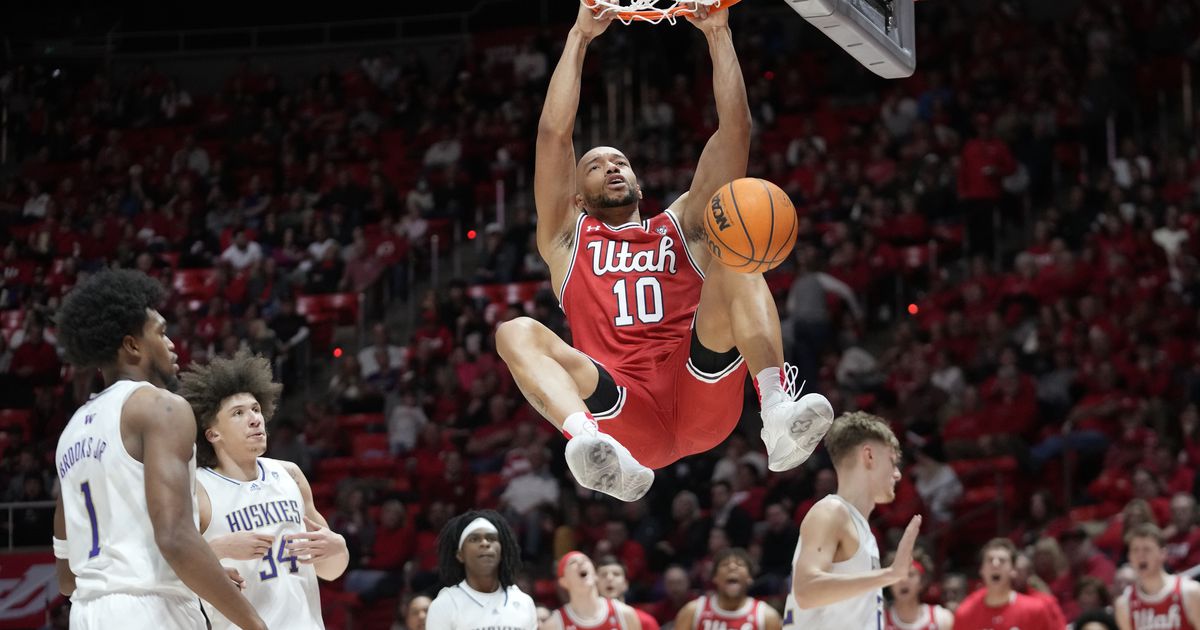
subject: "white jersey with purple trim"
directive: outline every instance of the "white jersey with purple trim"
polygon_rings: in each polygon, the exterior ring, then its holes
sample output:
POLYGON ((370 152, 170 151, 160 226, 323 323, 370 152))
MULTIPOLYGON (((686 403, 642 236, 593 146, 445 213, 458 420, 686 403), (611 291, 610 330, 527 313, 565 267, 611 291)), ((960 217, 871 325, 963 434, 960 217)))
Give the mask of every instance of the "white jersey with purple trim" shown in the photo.
MULTIPOLYGON (((245 581, 243 594, 270 628, 292 628, 301 630, 324 629, 316 574, 313 566, 300 563, 298 558, 289 554, 283 545, 283 535, 304 532, 305 505, 298 486, 281 461, 259 456, 257 460, 258 478, 252 481, 239 481, 224 476, 210 468, 200 468, 197 478, 207 493, 211 504, 211 517, 204 536, 207 541, 228 534, 249 531, 270 535, 275 539, 264 558, 246 561, 221 559, 222 565, 236 569, 245 581)), ((238 628, 207 603, 205 609, 211 620, 213 630, 234 629, 238 628)))
MULTIPOLYGON (((126 451, 121 434, 121 419, 124 403, 137 389, 154 386, 146 381, 119 380, 93 396, 75 412, 60 436, 55 453, 55 463, 60 481, 67 536, 68 561, 77 585, 71 599, 76 603, 116 593, 135 595, 162 595, 195 601, 196 597, 181 581, 158 550, 146 500, 144 466, 126 451)), ((194 486, 195 462, 194 448, 189 470, 194 486)), ((193 493, 193 515, 198 516, 193 493)))
MULTIPOLYGON (((844 629, 883 630, 884 612, 882 589, 877 589, 852 598, 818 608, 800 609, 790 591, 786 599, 783 630, 840 630, 844 629)), ((831 563, 830 573, 851 575, 865 573, 881 567, 878 545, 867 521, 853 505, 838 495, 832 494, 820 500, 841 503, 849 513, 857 534, 859 545, 854 555, 844 561, 831 563)), ((793 559, 793 567, 799 557, 803 542, 802 537, 797 543, 793 559)))

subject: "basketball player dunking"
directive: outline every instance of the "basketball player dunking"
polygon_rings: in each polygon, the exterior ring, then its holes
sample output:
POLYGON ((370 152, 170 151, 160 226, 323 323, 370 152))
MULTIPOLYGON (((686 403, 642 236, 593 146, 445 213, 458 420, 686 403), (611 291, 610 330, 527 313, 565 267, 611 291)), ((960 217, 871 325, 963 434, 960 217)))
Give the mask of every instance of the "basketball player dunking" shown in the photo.
POLYGON ((70 627, 77 630, 118 627, 127 630, 203 630, 207 626, 196 595, 211 603, 225 616, 247 630, 267 627, 240 592, 197 530, 194 508, 196 422, 187 401, 167 390, 176 386, 178 367, 164 319, 155 308, 165 298, 160 283, 137 271, 104 271, 83 282, 67 295, 58 315, 58 334, 69 361, 80 370, 99 369, 106 387, 78 409, 59 438, 55 459, 62 490, 56 508, 53 543, 60 590, 72 599, 70 627))
POLYGON ((539 626, 540 630, 641 630, 642 626, 638 616, 631 607, 616 599, 604 598, 598 591, 596 568, 588 556, 575 550, 564 555, 559 561, 557 571, 558 583, 567 593, 568 601, 539 626))
POLYGON ((1127 534, 1128 558, 1137 575, 1136 580, 1117 600, 1113 609, 1120 630, 1200 630, 1200 584, 1188 578, 1167 573, 1164 568, 1166 557, 1165 538, 1157 526, 1151 523, 1138 526, 1127 534))
POLYGON ((684 606, 677 615, 674 627, 678 630, 781 630, 782 624, 779 614, 765 602, 748 596, 748 591, 752 581, 752 560, 745 550, 738 548, 731 548, 718 553, 713 561, 713 572, 711 579, 715 590, 714 594, 702 596, 684 606))
POLYGON ((835 421, 826 440, 826 447, 838 478, 837 491, 814 504, 803 520, 794 558, 792 589, 787 598, 783 624, 785 629, 805 630, 882 629, 884 616, 882 589, 907 577, 913 561, 913 548, 922 518, 918 515, 911 520, 896 550, 893 564, 888 568, 881 568, 878 546, 868 524, 869 515, 876 504, 892 502, 895 497, 895 484, 900 478, 900 446, 890 427, 881 418, 860 412, 844 414, 835 421))
POLYGON ((739 274, 711 261, 704 240, 703 215, 715 190, 746 173, 751 122, 744 82, 727 24, 728 10, 689 19, 705 35, 711 55, 719 126, 700 157, 690 190, 661 215, 645 219, 638 208, 642 193, 626 155, 611 147, 593 147, 576 164, 572 135, 579 99, 583 58, 589 43, 607 28, 612 18, 598 19, 582 5, 551 80, 539 124, 534 183, 538 219, 537 243, 571 328, 575 349, 532 318, 518 318, 501 325, 496 334, 497 348, 528 401, 567 437, 566 462, 580 485, 630 502, 643 496, 653 482, 653 471, 690 454, 707 451, 727 437, 740 418, 745 363, 756 376, 771 470, 793 469, 808 458, 832 422, 833 410, 825 398, 814 393, 794 401, 795 383, 786 383, 778 313, 762 274, 739 274))
MULTIPOLYGON (((216 358, 183 374, 181 392, 194 411, 199 427, 197 439, 199 526, 206 540, 224 562, 238 571, 244 580, 244 594, 271 628, 324 629, 317 578, 337 580, 350 560, 345 538, 333 532, 315 506, 309 482, 294 463, 263 457, 267 447, 266 423, 273 415, 281 386, 273 382, 270 361, 241 351, 231 359, 216 358)), ((236 627, 218 611, 209 614, 213 630, 228 630, 236 627)))

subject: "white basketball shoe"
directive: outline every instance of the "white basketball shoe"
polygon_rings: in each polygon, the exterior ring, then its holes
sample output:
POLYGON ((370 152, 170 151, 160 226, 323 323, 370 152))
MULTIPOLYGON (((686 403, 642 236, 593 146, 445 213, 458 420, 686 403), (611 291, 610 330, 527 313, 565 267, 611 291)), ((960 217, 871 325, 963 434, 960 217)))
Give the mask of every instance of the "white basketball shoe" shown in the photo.
POLYGON ((566 462, 577 482, 583 487, 607 494, 625 502, 637 501, 647 493, 654 481, 654 472, 637 461, 626 448, 611 436, 598 431, 594 422, 589 422, 581 435, 574 435, 567 443, 565 451, 566 462))
POLYGON ((798 388, 795 382, 799 368, 785 364, 785 399, 761 411, 763 423, 761 435, 768 451, 768 468, 774 472, 782 472, 799 466, 809 458, 832 425, 834 414, 831 404, 823 395, 809 394, 799 397, 803 384, 798 388))

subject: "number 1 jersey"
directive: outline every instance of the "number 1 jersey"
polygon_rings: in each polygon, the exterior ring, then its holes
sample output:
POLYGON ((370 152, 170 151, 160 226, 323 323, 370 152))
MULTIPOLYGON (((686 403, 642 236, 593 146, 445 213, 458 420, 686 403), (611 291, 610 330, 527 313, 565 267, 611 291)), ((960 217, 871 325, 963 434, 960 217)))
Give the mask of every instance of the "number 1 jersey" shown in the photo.
POLYGON ((573 256, 560 293, 560 300, 570 325, 574 347, 606 367, 642 381, 654 380, 658 367, 690 333, 703 282, 703 274, 691 257, 677 217, 669 210, 644 221, 612 227, 586 214, 581 214, 576 225, 573 256))
MULTIPOLYGON (((173 596, 195 600, 195 596, 182 582, 164 559, 157 546, 146 500, 144 466, 125 450, 121 432, 122 409, 127 399, 140 388, 154 386, 144 381, 119 380, 93 396, 76 411, 60 436, 55 453, 55 463, 60 482, 66 527, 69 566, 76 577, 76 588, 71 601, 79 602, 114 593, 173 596)), ((194 454, 189 463, 190 475, 194 481, 195 461, 194 454)))
MULTIPOLYGON (((239 481, 224 476, 209 468, 200 468, 197 478, 211 499, 211 518, 203 537, 208 540, 229 534, 250 531, 269 535, 275 538, 268 553, 261 558, 245 561, 222 559, 222 564, 236 569, 245 581, 243 594, 270 628, 323 629, 318 586, 314 567, 302 563, 284 548, 284 535, 304 532, 305 505, 297 484, 280 461, 259 456, 257 460, 258 477, 251 481, 239 481)), ((238 628, 208 604, 206 608, 214 630, 238 628)))

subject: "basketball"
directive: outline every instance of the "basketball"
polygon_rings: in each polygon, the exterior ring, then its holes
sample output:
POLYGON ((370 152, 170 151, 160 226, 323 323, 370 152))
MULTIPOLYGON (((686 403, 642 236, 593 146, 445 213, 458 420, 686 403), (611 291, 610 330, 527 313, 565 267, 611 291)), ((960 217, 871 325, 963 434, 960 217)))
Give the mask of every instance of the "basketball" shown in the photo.
POLYGON ((722 187, 712 198, 705 216, 705 233, 710 252, 721 263, 733 270, 744 273, 760 273, 775 268, 789 256, 796 242, 798 221, 794 207, 786 193, 773 183, 757 178, 742 178, 722 187))

